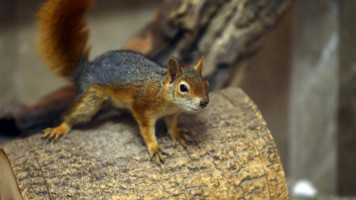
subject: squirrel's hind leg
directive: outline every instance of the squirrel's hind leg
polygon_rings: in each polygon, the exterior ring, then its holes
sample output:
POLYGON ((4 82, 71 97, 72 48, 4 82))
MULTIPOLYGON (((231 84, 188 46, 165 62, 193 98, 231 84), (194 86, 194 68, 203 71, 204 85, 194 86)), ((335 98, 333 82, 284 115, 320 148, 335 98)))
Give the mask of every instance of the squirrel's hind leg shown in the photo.
POLYGON ((58 126, 54 128, 48 128, 43 131, 45 133, 41 136, 44 138, 57 139, 62 135, 68 133, 72 126, 77 124, 84 123, 90 120, 92 116, 98 112, 101 107, 103 102, 105 99, 105 94, 102 88, 96 85, 92 85, 92 86, 88 88, 82 96, 75 102, 71 108, 64 117, 64 121, 58 126))

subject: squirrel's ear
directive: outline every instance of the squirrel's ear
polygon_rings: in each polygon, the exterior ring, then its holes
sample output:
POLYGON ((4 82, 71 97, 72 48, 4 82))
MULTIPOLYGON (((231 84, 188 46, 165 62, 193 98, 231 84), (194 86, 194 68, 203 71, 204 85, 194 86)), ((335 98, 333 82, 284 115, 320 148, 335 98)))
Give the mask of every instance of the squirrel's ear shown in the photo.
POLYGON ((169 60, 168 65, 168 71, 167 75, 169 79, 169 81, 170 83, 174 81, 182 72, 183 71, 178 62, 176 58, 175 57, 171 57, 169 60))
POLYGON ((193 69, 201 73, 202 73, 202 66, 204 61, 204 57, 203 55, 196 66, 195 65, 193 69))

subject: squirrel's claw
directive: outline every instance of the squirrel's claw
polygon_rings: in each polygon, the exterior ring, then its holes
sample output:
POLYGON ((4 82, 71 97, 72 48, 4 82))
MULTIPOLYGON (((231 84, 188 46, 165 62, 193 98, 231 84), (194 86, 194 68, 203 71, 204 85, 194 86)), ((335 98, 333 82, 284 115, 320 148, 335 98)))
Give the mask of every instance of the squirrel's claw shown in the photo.
POLYGON ((59 132, 57 129, 53 128, 48 128, 43 131, 44 132, 41 137, 44 138, 52 139, 56 140, 63 134, 64 134, 63 132, 59 132))
POLYGON ((165 164, 164 163, 164 161, 161 154, 159 153, 155 153, 157 152, 153 153, 153 157, 152 155, 151 160, 152 162, 154 160, 157 165, 165 164))
POLYGON ((153 161, 154 160, 157 165, 159 165, 164 164, 164 160, 162 155, 169 155, 164 151, 163 150, 163 149, 157 145, 156 147, 150 148, 149 147, 150 158, 151 156, 151 161, 153 161))
POLYGON ((41 138, 45 138, 49 137, 52 131, 52 128, 48 128, 44 130, 43 129, 43 133, 41 137, 41 138))
POLYGON ((56 140, 64 134, 68 133, 69 130, 70 129, 63 125, 60 125, 60 126, 53 128, 48 128, 44 130, 43 129, 43 133, 41 137, 44 138, 52 139, 56 140))
POLYGON ((186 150, 187 142, 193 142, 194 140, 187 134, 191 132, 190 131, 185 129, 178 129, 177 127, 177 131, 172 136, 173 142, 175 146, 177 142, 178 141, 186 150))

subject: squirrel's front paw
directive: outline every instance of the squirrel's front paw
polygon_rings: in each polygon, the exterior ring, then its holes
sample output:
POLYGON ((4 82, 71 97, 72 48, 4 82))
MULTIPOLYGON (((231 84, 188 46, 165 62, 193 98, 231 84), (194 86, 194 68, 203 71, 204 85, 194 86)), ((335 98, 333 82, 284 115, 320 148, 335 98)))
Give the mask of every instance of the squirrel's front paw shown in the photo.
POLYGON ((172 135, 171 134, 173 141, 174 144, 176 144, 177 140, 185 149, 186 147, 186 142, 191 142, 193 141, 191 137, 187 134, 190 132, 189 130, 176 128, 176 129, 172 135))
POLYGON ((69 126, 63 123, 61 125, 54 128, 48 128, 42 131, 44 132, 42 136, 40 137, 44 138, 47 138, 57 140, 61 135, 66 134, 68 133, 70 129, 69 126))
POLYGON ((150 145, 148 148, 151 159, 151 161, 154 160, 156 164, 161 165, 159 164, 164 164, 163 156, 161 155, 167 155, 167 153, 165 153, 161 147, 157 144, 153 145, 150 145))

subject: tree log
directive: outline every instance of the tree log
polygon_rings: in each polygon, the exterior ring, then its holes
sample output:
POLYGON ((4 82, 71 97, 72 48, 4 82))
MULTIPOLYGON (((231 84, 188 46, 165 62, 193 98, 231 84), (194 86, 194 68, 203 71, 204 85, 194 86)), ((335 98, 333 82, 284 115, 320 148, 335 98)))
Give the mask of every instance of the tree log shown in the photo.
POLYGON ((192 130, 191 136, 197 143, 189 145, 186 150, 181 145, 174 146, 163 125, 158 125, 157 131, 158 141, 168 154, 165 158, 165 164, 158 166, 150 161, 148 154, 139 133, 138 127, 133 119, 125 115, 110 117, 91 127, 83 127, 72 130, 69 134, 61 138, 56 142, 41 139, 39 134, 23 139, 19 139, 7 144, 1 149, 0 162, 0 177, 8 176, 8 179, 0 179, 0 198, 9 197, 16 199, 16 195, 25 199, 167 199, 288 199, 288 193, 283 170, 276 146, 266 124, 256 106, 240 89, 230 88, 214 93, 211 102, 205 111, 192 115, 185 114, 181 116, 179 126, 188 129, 192 130))
POLYGON ((235 71, 234 67, 240 62, 242 58, 258 49, 256 45, 260 40, 279 20, 282 15, 287 11, 292 0, 215 0, 216 1, 202 0, 195 1, 187 0, 167 0, 162 4, 153 21, 149 24, 137 35, 131 39, 124 48, 130 50, 140 52, 161 63, 165 64, 171 55, 176 56, 181 62, 192 65, 203 55, 205 56, 204 69, 203 74, 210 79, 212 88, 220 88, 224 86, 231 71, 235 71))
POLYGON ((0 134, 6 134, 9 136, 16 136, 20 135, 25 136, 29 134, 43 129, 47 127, 52 126, 58 125, 61 121, 62 112, 66 111, 73 101, 78 93, 78 89, 76 84, 71 83, 66 86, 59 89, 49 94, 33 105, 28 106, 24 104, 17 102, 12 103, 9 105, 0 108, 0 134))

